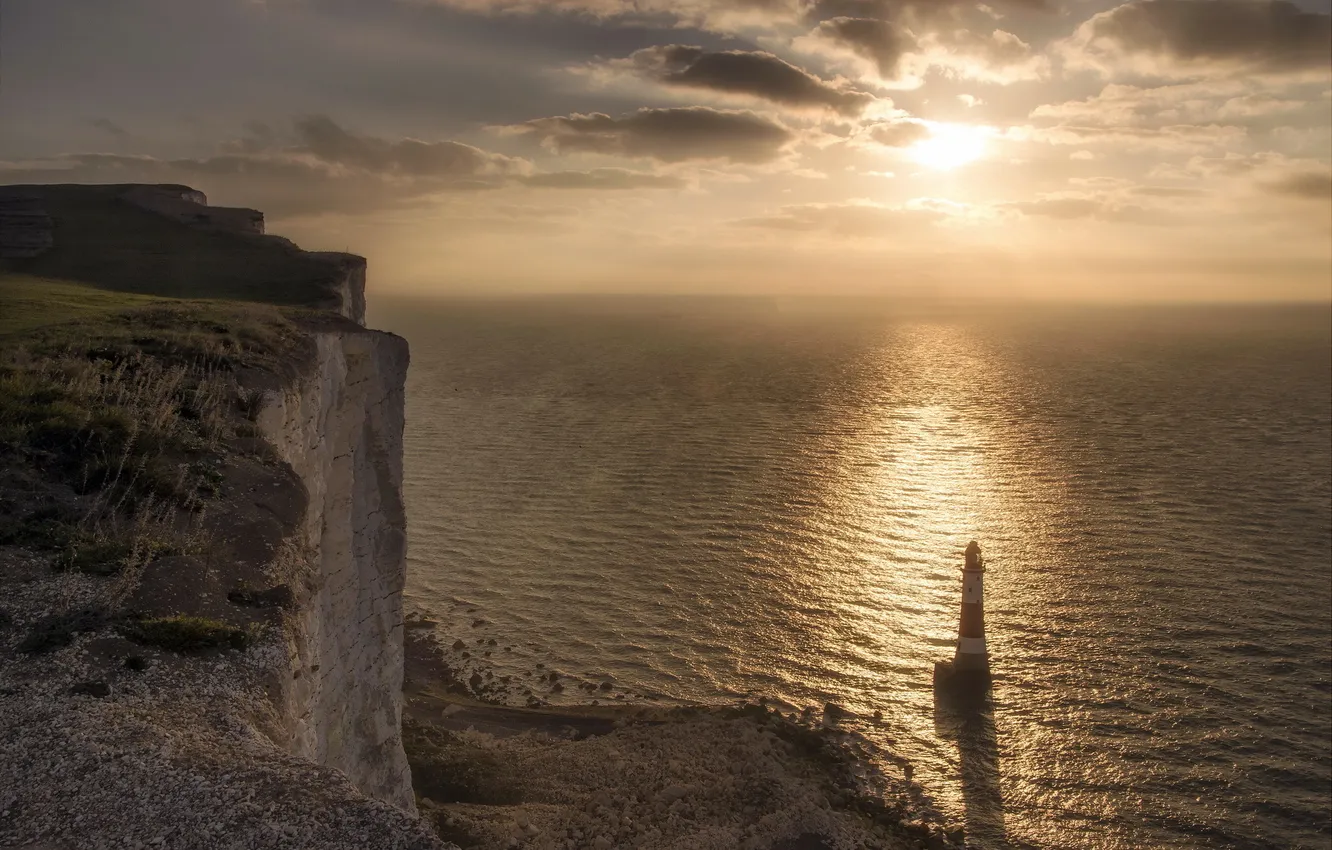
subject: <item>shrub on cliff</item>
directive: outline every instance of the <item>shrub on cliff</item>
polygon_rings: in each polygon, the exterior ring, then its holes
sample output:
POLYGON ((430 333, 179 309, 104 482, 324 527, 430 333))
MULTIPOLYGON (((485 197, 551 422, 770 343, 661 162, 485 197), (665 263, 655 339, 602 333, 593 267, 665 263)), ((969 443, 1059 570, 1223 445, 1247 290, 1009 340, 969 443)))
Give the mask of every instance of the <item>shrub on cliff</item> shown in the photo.
POLYGON ((255 630, 236 627, 214 619, 186 616, 174 616, 129 621, 120 626, 121 634, 138 643, 183 653, 194 653, 227 648, 241 650, 248 648, 258 636, 255 630))

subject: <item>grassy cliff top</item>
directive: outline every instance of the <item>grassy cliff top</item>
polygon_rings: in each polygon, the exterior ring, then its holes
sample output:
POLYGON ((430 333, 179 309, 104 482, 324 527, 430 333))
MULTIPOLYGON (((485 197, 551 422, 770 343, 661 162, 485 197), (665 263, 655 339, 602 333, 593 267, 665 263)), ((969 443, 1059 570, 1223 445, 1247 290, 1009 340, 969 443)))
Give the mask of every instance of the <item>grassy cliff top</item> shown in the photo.
POLYGON ((38 328, 159 303, 167 303, 168 299, 104 289, 74 282, 0 271, 0 340, 17 336, 38 328))
MULTIPOLYGON (((53 246, 30 258, 0 259, 0 335, 22 333, 28 329, 100 313, 144 306, 163 299, 207 299, 329 309, 338 306, 337 285, 346 264, 364 262, 351 256, 309 253, 282 238, 190 225, 132 204, 123 197, 131 185, 45 185, 0 187, 0 198, 20 196, 49 216, 53 246)), ((189 191, 187 187, 168 187, 177 191, 189 191)))
MULTIPOLYGON (((46 247, 33 257, 0 259, 0 557, 13 548, 49 555, 56 569, 122 576, 164 556, 195 557, 213 547, 203 542, 200 521, 216 497, 223 470, 265 455, 254 419, 264 388, 279 387, 310 360, 309 328, 356 324, 326 311, 340 306, 348 269, 359 257, 305 253, 286 240, 212 225, 203 217, 215 209, 193 203, 187 187, 169 187, 164 197, 184 212, 182 221, 126 201, 127 186, 0 186, 0 249, 46 247)), ((221 215, 238 214, 257 222, 258 212, 219 210, 221 215)), ((0 567, 0 592, 8 578, 0 567)))

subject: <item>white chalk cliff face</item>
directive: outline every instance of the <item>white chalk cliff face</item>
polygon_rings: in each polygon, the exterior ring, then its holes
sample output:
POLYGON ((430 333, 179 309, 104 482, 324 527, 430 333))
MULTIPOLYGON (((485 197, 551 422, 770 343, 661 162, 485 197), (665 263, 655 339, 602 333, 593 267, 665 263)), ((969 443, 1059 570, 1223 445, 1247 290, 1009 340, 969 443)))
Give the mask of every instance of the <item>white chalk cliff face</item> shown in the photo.
POLYGON ((293 672, 280 698, 279 714, 290 735, 289 752, 344 772, 362 793, 414 812, 411 778, 401 740, 403 648, 402 590, 405 578, 405 523, 401 489, 404 385, 408 360, 407 342, 390 334, 350 327, 315 334, 316 357, 313 370, 283 392, 272 394, 258 421, 262 430, 304 485, 310 500, 297 544, 307 563, 289 638, 293 672))
POLYGON ((366 307, 365 291, 366 279, 366 260, 358 255, 336 252, 312 252, 311 256, 320 257, 337 267, 332 280, 336 294, 335 298, 337 303, 329 305, 331 309, 359 324, 364 324, 366 307))

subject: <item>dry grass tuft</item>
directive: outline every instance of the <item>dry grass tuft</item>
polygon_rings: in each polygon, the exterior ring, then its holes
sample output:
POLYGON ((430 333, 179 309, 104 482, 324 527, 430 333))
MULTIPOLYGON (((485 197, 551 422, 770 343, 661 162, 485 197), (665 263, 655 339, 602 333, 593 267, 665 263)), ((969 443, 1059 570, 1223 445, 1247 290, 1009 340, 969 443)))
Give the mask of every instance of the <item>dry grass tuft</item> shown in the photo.
POLYGON ((0 463, 31 468, 38 479, 62 483, 77 495, 77 509, 43 506, 22 516, 0 517, 0 542, 58 551, 61 567, 119 577, 113 596, 131 591, 143 567, 160 556, 197 553, 206 547, 201 519, 222 481, 222 460, 226 443, 247 427, 256 410, 251 393, 243 390, 238 376, 245 368, 275 368, 289 351, 296 333, 280 314, 268 308, 204 305, 156 307, 89 322, 62 325, 35 332, 0 353, 0 463))

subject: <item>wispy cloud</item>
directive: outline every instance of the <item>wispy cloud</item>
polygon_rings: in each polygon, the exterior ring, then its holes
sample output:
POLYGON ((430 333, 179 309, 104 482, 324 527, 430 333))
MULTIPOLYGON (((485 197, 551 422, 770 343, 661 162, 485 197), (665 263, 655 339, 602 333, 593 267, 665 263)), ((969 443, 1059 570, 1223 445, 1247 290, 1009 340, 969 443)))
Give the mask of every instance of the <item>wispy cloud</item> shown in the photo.
POLYGON ((503 134, 535 137, 556 153, 588 153, 671 162, 718 160, 736 163, 764 163, 778 159, 797 138, 797 134, 774 119, 747 111, 724 110, 705 107, 645 109, 617 118, 602 113, 569 115, 535 119, 521 124, 498 128, 503 134))

